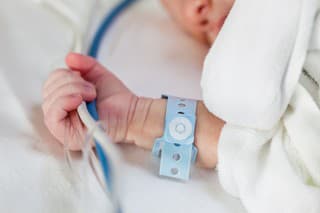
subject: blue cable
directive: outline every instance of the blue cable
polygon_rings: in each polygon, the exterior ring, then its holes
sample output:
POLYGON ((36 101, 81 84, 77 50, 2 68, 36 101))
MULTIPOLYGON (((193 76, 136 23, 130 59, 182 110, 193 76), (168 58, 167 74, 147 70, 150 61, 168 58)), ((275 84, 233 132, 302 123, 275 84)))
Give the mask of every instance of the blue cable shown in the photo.
MULTIPOLYGON (((130 6, 135 2, 138 0, 124 0, 118 4, 104 19, 102 23, 99 27, 95 35, 88 52, 88 55, 94 58, 97 58, 100 47, 103 40, 107 32, 111 27, 114 22, 122 12, 130 6)), ((99 118, 96 108, 96 100, 93 101, 88 103, 87 102, 87 107, 92 117, 96 120, 100 119, 99 118)))
POLYGON ((89 51, 89 55, 95 58, 97 57, 101 44, 101 43, 107 32, 111 27, 114 22, 123 11, 125 10, 135 2, 137 1, 135 0, 124 0, 121 2, 107 15, 98 29, 95 35, 89 51))
MULTIPOLYGON (((111 27, 114 22, 119 16, 123 12, 137 0, 123 0, 117 5, 112 9, 110 13, 106 15, 103 21, 96 32, 88 52, 88 55, 94 58, 97 58, 100 47, 103 40, 107 32, 111 27)), ((112 182, 111 169, 110 164, 108 158, 102 148, 98 141, 95 141, 97 154, 100 162, 106 183, 112 194, 113 191, 112 182)), ((96 106, 96 99, 94 101, 87 103, 87 107, 90 114, 97 122, 99 118, 96 106)), ((120 213, 121 211, 118 203, 116 203, 117 207, 118 207, 117 212, 120 213)))

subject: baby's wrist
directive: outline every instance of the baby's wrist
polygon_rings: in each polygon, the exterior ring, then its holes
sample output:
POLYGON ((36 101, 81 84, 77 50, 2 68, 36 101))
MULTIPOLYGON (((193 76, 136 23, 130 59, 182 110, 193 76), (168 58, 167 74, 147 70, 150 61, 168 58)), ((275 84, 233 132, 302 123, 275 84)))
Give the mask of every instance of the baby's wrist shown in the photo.
POLYGON ((166 107, 166 100, 160 99, 155 99, 149 98, 139 97, 133 107, 132 113, 128 121, 128 129, 127 133, 126 140, 140 147, 147 149, 152 149, 155 139, 162 136, 163 132, 166 107))
MULTIPOLYGON (((155 140, 163 135, 167 101, 164 99, 158 99, 144 98, 140 97, 136 101, 133 112, 129 120, 128 129, 126 140, 140 147, 147 149, 152 149, 155 140)), ((225 123, 208 111, 202 101, 198 101, 196 115, 197 119, 195 133, 195 145, 198 149, 197 162, 198 166, 206 168, 215 168, 217 161, 217 147, 220 133, 225 123)))

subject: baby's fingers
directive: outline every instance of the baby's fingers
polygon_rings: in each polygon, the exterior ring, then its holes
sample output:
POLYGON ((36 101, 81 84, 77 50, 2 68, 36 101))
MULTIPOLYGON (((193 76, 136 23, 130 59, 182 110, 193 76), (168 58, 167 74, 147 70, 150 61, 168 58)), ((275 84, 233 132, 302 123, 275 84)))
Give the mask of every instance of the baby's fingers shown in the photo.
MULTIPOLYGON (((78 82, 74 83, 71 84, 67 83, 63 85, 58 88, 45 98, 43 106, 43 110, 45 114, 50 107, 52 105, 58 100, 62 97, 68 97, 77 96, 77 95, 81 97, 83 101, 91 101, 95 99, 96 95, 96 91, 94 86, 90 83, 83 81, 82 82, 78 82)), ((71 111, 75 110, 78 106, 73 107, 75 108, 68 110, 71 111)))
POLYGON ((76 82, 80 82, 85 81, 81 77, 79 72, 76 72, 65 69, 59 69, 51 73, 48 79, 45 83, 43 87, 43 98, 47 98, 47 96, 48 96, 58 88, 63 85, 66 84, 71 84, 76 82))
MULTIPOLYGON (((80 105, 82 101, 82 97, 79 95, 68 95, 70 96, 65 96, 60 98, 50 105, 46 110, 44 118, 45 123, 48 128, 55 137, 62 142, 63 142, 65 134, 67 123, 68 121, 70 126, 71 119, 67 119, 69 112, 73 110, 78 106, 80 105)), ((78 124, 73 124, 76 125, 78 124)))

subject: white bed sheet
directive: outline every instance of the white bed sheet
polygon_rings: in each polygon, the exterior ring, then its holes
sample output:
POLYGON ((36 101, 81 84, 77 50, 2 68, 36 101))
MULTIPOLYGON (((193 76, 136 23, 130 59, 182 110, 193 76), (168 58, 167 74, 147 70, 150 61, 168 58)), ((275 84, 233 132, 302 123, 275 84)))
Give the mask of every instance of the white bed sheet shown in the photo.
MULTIPOLYGON (((91 192, 86 200, 80 205, 76 188, 77 182, 69 173, 64 160, 62 148, 44 127, 40 108, 41 98, 41 87, 55 63, 68 52, 72 37, 71 31, 65 27, 55 15, 40 7, 30 0, 2 0, 0 10, 0 93, 2 101, 0 112, 0 212, 69 212, 85 212, 84 208, 80 211, 78 206, 87 206, 91 212, 104 212, 104 197, 98 189, 94 178, 90 175, 91 192)), ((152 0, 141 2, 121 17, 105 40, 99 57, 100 61, 113 71, 134 91, 139 95, 158 97, 161 93, 193 98, 200 98, 200 89, 199 85, 202 63, 207 50, 184 34, 176 27, 159 7, 158 3, 152 0)), ((226 194, 221 188, 215 171, 194 169, 190 182, 183 183, 157 177, 158 163, 150 156, 150 152, 131 146, 119 145, 119 149, 124 161, 118 169, 121 176, 121 200, 125 213, 199 212, 240 213, 245 212, 239 201, 226 194)))

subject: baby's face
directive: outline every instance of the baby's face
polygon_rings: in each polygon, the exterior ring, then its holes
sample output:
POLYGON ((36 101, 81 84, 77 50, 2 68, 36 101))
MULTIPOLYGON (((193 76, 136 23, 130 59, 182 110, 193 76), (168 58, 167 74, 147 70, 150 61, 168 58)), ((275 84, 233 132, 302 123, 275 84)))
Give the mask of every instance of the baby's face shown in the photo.
POLYGON ((180 26, 199 41, 209 44, 212 44, 215 40, 219 32, 222 27, 227 16, 233 5, 235 0, 161 0, 166 9, 168 10, 171 15, 180 26))

